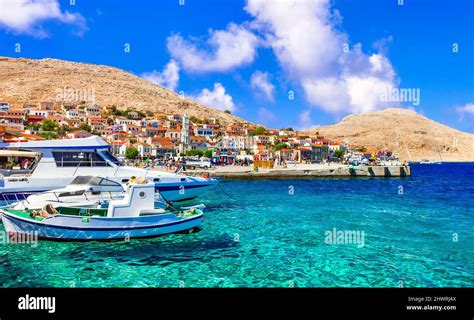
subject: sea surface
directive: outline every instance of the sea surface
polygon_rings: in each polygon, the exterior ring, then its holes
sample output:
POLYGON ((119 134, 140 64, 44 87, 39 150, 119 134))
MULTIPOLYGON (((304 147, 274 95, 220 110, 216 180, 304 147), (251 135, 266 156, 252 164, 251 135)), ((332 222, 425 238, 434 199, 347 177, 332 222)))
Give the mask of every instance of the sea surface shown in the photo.
POLYGON ((0 244, 0 287, 402 287, 474 287, 474 164, 444 164, 440 165, 413 165, 411 178, 358 178, 295 180, 225 181, 198 199, 207 206, 202 231, 192 234, 171 235, 149 240, 133 240, 129 242, 96 242, 82 243, 41 241, 35 248, 28 244, 0 244), (348 234, 359 234, 358 243, 344 237, 348 234), (332 237, 339 232, 343 232, 344 238, 332 237))

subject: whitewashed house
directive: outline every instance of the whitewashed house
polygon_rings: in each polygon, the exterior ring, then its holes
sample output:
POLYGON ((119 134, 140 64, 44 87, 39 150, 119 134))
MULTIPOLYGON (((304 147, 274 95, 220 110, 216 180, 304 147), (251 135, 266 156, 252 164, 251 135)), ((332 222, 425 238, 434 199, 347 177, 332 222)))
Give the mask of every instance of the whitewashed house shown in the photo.
POLYGON ((0 101, 0 112, 5 112, 9 110, 10 104, 9 102, 5 101, 0 101))
POLYGON ((139 156, 143 158, 148 157, 152 155, 152 146, 146 143, 137 143, 136 146, 139 153, 139 156))
POLYGON ((68 119, 80 119, 81 117, 81 113, 80 113, 76 110, 70 110, 66 112, 65 117, 68 119))

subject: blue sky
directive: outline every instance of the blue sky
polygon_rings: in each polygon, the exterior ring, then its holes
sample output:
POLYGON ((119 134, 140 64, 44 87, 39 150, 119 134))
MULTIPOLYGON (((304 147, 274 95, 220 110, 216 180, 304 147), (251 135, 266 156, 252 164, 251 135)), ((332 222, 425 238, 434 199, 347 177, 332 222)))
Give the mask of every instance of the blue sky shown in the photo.
POLYGON ((47 0, 0 0, 0 56, 42 58, 46 57, 115 66, 163 85, 219 109, 230 109, 235 114, 254 122, 277 128, 291 126, 299 129, 334 123, 349 113, 370 111, 391 106, 409 107, 435 120, 464 131, 474 132, 474 67, 473 56, 474 4, 468 0, 403 0, 403 6, 396 0, 226 0, 184 0, 184 6, 177 0, 144 1, 76 0, 73 6, 69 1, 47 0), (412 89, 413 97, 407 101, 399 101, 391 94, 388 99, 381 92, 396 92, 401 89, 412 89), (21 44, 21 52, 15 52, 15 44, 21 44), (124 50, 126 44, 130 44, 130 52, 124 50), (420 100, 414 99, 418 89, 420 100))

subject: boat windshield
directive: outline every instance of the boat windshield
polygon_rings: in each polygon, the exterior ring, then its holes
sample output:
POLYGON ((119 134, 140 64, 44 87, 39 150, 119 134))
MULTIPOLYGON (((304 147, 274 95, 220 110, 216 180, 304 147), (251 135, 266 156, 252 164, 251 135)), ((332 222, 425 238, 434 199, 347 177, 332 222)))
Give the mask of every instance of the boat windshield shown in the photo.
POLYGON ((83 195, 85 192, 85 190, 79 190, 75 191, 63 192, 58 195, 60 197, 65 197, 76 196, 83 195))
POLYGON ((69 184, 74 185, 81 185, 102 186, 108 186, 121 187, 121 185, 117 182, 100 177, 94 176, 78 176, 69 184))
POLYGON ((107 150, 108 151, 102 151, 101 153, 105 159, 113 163, 114 165, 121 166, 123 165, 121 161, 116 158, 111 152, 107 150))

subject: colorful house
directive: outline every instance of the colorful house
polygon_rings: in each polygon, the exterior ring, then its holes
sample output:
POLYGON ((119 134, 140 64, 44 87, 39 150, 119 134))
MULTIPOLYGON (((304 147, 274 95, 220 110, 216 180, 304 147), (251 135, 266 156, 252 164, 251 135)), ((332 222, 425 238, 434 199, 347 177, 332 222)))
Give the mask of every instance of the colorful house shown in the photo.
POLYGON ((66 134, 66 137, 69 139, 86 138, 91 136, 93 135, 89 132, 84 130, 79 130, 71 132, 70 132, 66 134))

